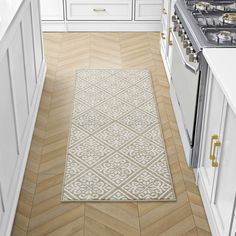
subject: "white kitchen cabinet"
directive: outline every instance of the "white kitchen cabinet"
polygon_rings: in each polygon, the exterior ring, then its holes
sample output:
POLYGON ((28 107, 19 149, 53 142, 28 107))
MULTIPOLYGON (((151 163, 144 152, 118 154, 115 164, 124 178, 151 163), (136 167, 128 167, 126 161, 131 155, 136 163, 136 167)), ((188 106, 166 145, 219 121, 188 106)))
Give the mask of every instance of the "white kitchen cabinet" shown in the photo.
POLYGON ((165 68, 166 72, 169 81, 170 83, 171 77, 171 72, 170 74, 171 69, 172 53, 172 36, 173 26, 172 17, 174 13, 174 5, 176 1, 177 0, 163 0, 162 7, 161 27, 161 35, 160 44, 161 54, 165 68))
MULTIPOLYGON (((206 104, 204 110, 204 125, 202 138, 201 143, 202 143, 201 150, 201 168, 200 168, 203 184, 204 184, 208 200, 211 201, 212 197, 214 181, 215 173, 217 169, 212 167, 212 161, 210 160, 210 156, 213 148, 212 146, 219 138, 221 125, 222 115, 224 104, 224 95, 220 88, 218 84, 212 77, 211 71, 209 72, 208 85, 206 104)), ((216 152, 219 149, 216 147, 216 152)))
POLYGON ((45 0, 41 0, 42 20, 42 27, 44 31, 117 31, 160 31, 160 25, 162 4, 162 0, 85 0, 51 0, 49 1, 45 0))
POLYGON ((199 178, 199 186, 208 217, 213 236, 214 235, 219 236, 228 236, 230 231, 230 227, 234 206, 234 197, 236 190, 235 180, 236 176, 235 168, 236 164, 235 152, 236 154, 236 144, 233 136, 236 132, 236 116, 229 105, 220 86, 211 71, 209 69, 208 76, 207 95, 206 97, 203 122, 203 131, 201 139, 200 154, 200 162, 198 170, 199 178))
POLYGON ((42 36, 40 22, 39 0, 22 0, 18 8, 14 8, 16 15, 12 14, 12 18, 8 25, 3 25, 8 29, 0 39, 0 127, 0 220, 0 236, 10 236, 11 230, 14 219, 19 196, 30 146, 39 104, 45 76, 46 66, 44 59, 42 44, 42 36))
POLYGON ((40 0, 41 10, 42 14, 42 20, 47 21, 63 21, 64 19, 64 5, 63 0, 40 0))

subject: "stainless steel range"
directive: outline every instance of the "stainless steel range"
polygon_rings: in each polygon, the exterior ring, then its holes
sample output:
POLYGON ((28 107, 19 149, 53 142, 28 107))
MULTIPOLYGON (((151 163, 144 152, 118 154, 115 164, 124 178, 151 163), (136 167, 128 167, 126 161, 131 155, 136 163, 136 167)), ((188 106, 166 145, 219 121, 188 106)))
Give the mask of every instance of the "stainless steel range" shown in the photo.
POLYGON ((173 50, 172 59, 171 78, 170 93, 175 112, 188 165, 192 167, 197 167, 198 161, 198 157, 199 143, 201 131, 204 99, 207 76, 207 64, 202 54, 202 49, 206 47, 236 47, 236 1, 227 0, 225 1, 216 1, 177 0, 175 6, 175 14, 172 18, 174 25, 174 29, 172 33, 173 39, 173 50))

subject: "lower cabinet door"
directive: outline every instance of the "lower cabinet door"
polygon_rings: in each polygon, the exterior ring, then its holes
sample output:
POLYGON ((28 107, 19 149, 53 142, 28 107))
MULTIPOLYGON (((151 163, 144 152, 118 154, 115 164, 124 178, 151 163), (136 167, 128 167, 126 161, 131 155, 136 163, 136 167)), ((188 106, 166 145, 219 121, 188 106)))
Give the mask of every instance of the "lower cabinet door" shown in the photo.
POLYGON ((54 21, 63 21, 64 19, 64 15, 63 0, 49 0, 51 1, 45 0, 40 0, 41 10, 41 12, 42 20, 49 21, 53 20, 54 21))
POLYGON ((1 129, 0 136, 0 169, 1 195, 1 201, 7 201, 8 197, 8 193, 10 189, 11 185, 12 178, 15 172, 15 168, 17 164, 18 158, 18 150, 16 129, 14 117, 15 117, 15 114, 13 106, 13 96, 11 82, 11 78, 9 72, 9 60, 7 52, 0 61, 0 70, 1 74, 0 85, 0 131, 1 129))
POLYGON ((216 221, 218 228, 219 226, 220 235, 229 235, 230 225, 233 213, 234 205, 234 201, 236 189, 236 170, 235 172, 236 164, 236 144, 234 136, 236 133, 236 116, 232 110, 229 106, 227 106, 223 123, 221 131, 222 136, 221 145, 219 148, 218 167, 218 174, 216 178, 215 184, 216 188, 212 206, 216 221))
POLYGON ((135 4, 135 20, 145 20, 156 21, 160 21, 161 19, 162 5, 162 1, 158 0, 137 0, 135 4))
POLYGON ((206 102, 204 114, 203 131, 201 142, 201 150, 200 152, 201 160, 199 168, 199 185, 209 222, 214 236, 223 236, 236 235, 229 232, 235 231, 235 226, 232 227, 232 218, 234 214, 234 207, 236 187, 235 181, 236 179, 236 173, 235 169, 236 165, 236 144, 234 136, 236 132, 236 116, 228 104, 220 87, 213 75, 212 75, 210 71, 209 75, 206 102))
POLYGON ((201 182, 202 182, 205 194, 205 198, 210 202, 212 201, 215 177, 217 168, 214 167, 214 161, 216 161, 212 159, 217 159, 218 149, 217 143, 221 140, 220 133, 222 115, 224 103, 224 96, 217 82, 213 79, 211 71, 208 78, 208 86, 206 94, 207 94, 204 113, 203 128, 202 127, 203 132, 201 142, 201 152, 200 150, 201 161, 199 170, 200 178, 201 182))

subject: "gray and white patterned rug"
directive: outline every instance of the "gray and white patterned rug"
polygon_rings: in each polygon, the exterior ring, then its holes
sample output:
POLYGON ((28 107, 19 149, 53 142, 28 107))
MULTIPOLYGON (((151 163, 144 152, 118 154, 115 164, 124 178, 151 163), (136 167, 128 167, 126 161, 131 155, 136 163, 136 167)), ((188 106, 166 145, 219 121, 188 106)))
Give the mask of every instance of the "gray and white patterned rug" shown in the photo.
POLYGON ((75 86, 71 127, 69 138, 62 196, 62 201, 173 201, 176 199, 171 178, 160 122, 150 75, 148 70, 78 70, 75 86))

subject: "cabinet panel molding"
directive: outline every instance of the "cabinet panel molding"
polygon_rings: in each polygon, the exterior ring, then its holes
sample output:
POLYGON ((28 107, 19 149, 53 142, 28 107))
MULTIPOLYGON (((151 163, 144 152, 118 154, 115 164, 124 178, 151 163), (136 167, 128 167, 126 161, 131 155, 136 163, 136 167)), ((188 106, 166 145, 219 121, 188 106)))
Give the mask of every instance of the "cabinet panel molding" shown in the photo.
POLYGON ((10 69, 12 86, 13 94, 13 99, 15 108, 18 139, 21 147, 24 136, 25 129, 29 113, 28 96, 27 90, 25 68, 25 64, 23 50, 23 45, 21 29, 21 24, 16 31, 16 32, 11 42, 9 49, 9 53, 10 69))
POLYGON ((32 17, 34 42, 35 54, 36 68, 37 74, 37 79, 39 76, 43 59, 43 55, 42 42, 41 37, 42 39, 41 30, 41 24, 40 13, 39 4, 39 0, 32 0, 31 3, 32 17))
POLYGON ((37 80, 36 79, 37 73, 36 75, 35 58, 34 48, 33 35, 33 31, 31 18, 32 18, 31 8, 30 4, 27 9, 25 13, 25 16, 22 21, 23 43, 23 48, 25 64, 26 77, 27 85, 28 100, 29 108, 29 110, 32 104, 33 98, 35 92, 37 80))
POLYGON ((14 105, 13 101, 10 70, 9 62, 8 58, 8 54, 7 52, 0 63, 1 78, 0 83, 0 109, 1 113, 0 120, 0 128, 1 132, 0 137, 0 176, 2 195, 3 199, 9 199, 9 192, 13 175, 14 175, 15 169, 18 159, 19 154, 17 140, 17 133, 15 121, 14 105))
POLYGON ((64 4, 63 0, 49 0, 51 1, 45 0, 40 0, 40 3, 42 15, 42 20, 47 21, 63 21, 64 19, 64 4))
POLYGON ((110 0, 109 2, 105 1, 87 0, 67 0, 67 19, 75 21, 76 20, 80 21, 89 20, 105 21, 114 20, 131 20, 132 18, 132 0, 110 0))
POLYGON ((160 21, 161 19, 162 6, 161 1, 151 0, 136 0, 135 7, 135 20, 142 21, 151 20, 156 21, 160 21))

